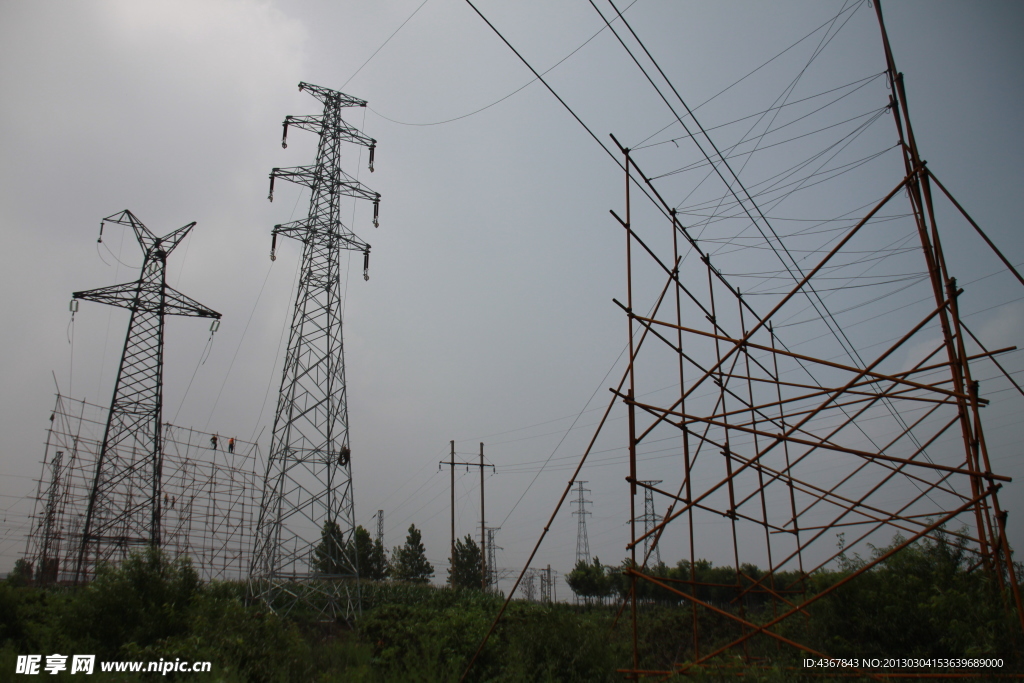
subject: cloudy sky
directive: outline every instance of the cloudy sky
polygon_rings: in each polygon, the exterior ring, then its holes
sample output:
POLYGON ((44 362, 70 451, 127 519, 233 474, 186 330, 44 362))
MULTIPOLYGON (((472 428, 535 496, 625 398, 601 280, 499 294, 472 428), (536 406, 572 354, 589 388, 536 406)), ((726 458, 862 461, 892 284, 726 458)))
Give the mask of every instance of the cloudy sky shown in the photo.
MULTIPOLYGON (((497 471, 487 478, 487 519, 497 527, 501 566, 521 567, 564 485, 620 370, 627 325, 612 299, 624 300, 623 232, 607 211, 623 211, 623 176, 604 150, 464 0, 396 0, 386 3, 230 0, 39 2, 0 0, 0 116, 5 148, 0 165, 3 311, 0 395, 1 570, 22 551, 55 391, 108 404, 128 313, 85 302, 70 326, 70 292, 133 280, 142 257, 131 235, 110 227, 97 245, 98 221, 127 207, 159 235, 195 220, 199 225, 169 260, 170 284, 225 315, 208 357, 200 366, 209 333, 203 320, 168 320, 164 419, 266 444, 280 374, 281 338, 292 301, 299 248, 280 244, 276 263, 269 260, 271 225, 305 216, 309 195, 280 183, 273 204, 266 202, 269 169, 312 163, 316 138, 295 130, 285 151, 278 143, 283 116, 318 113, 317 102, 295 88, 303 80, 368 99, 369 108, 348 110, 348 121, 379 141, 373 175, 357 147, 346 151, 345 169, 382 195, 380 228, 371 227, 369 206, 348 206, 345 219, 374 249, 367 283, 354 257, 344 314, 357 519, 365 526, 383 508, 387 546, 400 545, 410 522, 422 527, 429 557, 443 578, 448 542, 448 474, 437 469, 454 438, 460 459, 484 452, 497 471)), ((865 2, 717 2, 615 1, 686 102, 723 148, 749 132, 723 125, 772 108, 782 94, 811 110, 846 94, 822 119, 806 118, 758 144, 781 144, 742 163, 741 177, 754 184, 841 140, 845 156, 833 165, 873 159, 854 172, 787 199, 780 214, 838 217, 880 196, 903 175, 891 115, 874 116, 887 102, 883 57, 874 10, 865 2), (805 134, 797 149, 781 142, 805 134)), ((928 164, 1015 264, 1024 262, 1021 107, 1024 102, 1024 12, 1016 3, 887 2, 886 18, 898 66, 905 74, 917 139, 928 164)), ((691 163, 668 108, 586 0, 480 2, 476 6, 550 85, 603 144, 612 133, 656 174, 691 163)), ((953 273, 967 289, 960 308, 994 347, 1024 342, 1024 293, 976 238, 952 225, 945 239, 953 273)), ((604 435, 600 465, 588 468, 591 552, 611 564, 626 554, 625 424, 619 419, 604 435)), ((1005 390, 992 408, 995 469, 1016 478, 1000 495, 1010 511, 1012 543, 1024 545, 1018 416, 1024 403, 1005 390)), ((565 573, 573 564, 577 526, 566 508, 534 563, 565 573)), ((479 527, 478 477, 462 471, 456 479, 460 536, 479 527)), ((682 171, 663 181, 675 204, 715 183, 682 171)), ((856 343, 865 347, 891 333, 881 323, 857 327, 856 343)), ((674 563, 683 552, 666 546, 661 558, 674 563)), ((736 255, 738 269, 759 264, 736 255)), ((1006 367, 1024 367, 1012 354, 1006 367)))

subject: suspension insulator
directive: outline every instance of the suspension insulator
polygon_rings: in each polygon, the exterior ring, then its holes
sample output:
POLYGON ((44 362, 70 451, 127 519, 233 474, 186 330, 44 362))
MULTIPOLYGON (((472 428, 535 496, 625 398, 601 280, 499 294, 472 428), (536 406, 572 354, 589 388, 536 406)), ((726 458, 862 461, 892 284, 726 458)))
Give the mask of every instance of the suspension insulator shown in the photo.
POLYGON ((375 141, 372 141, 369 150, 369 170, 371 173, 374 172, 374 167, 375 145, 375 141))
POLYGON ((374 227, 379 227, 379 222, 378 218, 379 214, 379 208, 380 194, 377 194, 374 203, 374 208, 373 223, 374 227))
POLYGON ((368 271, 369 257, 369 249, 364 252, 364 270, 363 277, 364 275, 364 280, 368 281, 369 279, 368 271))
POLYGON ((69 308, 70 312, 73 314, 77 312, 79 308, 79 302, 77 299, 73 299, 70 301, 69 308))
POLYGON ((98 243, 102 243, 102 238, 104 225, 104 221, 101 221, 99 233, 99 236, 97 240, 98 243))
POLYGON ((274 168, 270 176, 270 188, 268 198, 271 203, 273 200, 274 185, 275 179, 275 172, 280 169, 274 168))
POLYGON ((272 245, 270 253, 270 257, 271 261, 276 261, 276 250, 277 234, 275 231, 272 235, 272 245))
POLYGON ((289 121, 290 116, 285 118, 283 125, 283 130, 282 141, 281 143, 283 148, 287 148, 287 137, 289 121))

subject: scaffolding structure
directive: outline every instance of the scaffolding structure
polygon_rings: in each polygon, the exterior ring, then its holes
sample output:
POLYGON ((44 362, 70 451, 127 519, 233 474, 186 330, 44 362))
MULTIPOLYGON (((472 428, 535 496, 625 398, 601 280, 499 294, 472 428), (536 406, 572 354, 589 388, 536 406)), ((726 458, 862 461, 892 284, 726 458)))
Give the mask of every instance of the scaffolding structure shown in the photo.
MULTIPOLYGON (((998 491, 1009 478, 994 472, 983 428, 982 409, 989 404, 976 379, 984 363, 1021 391, 997 358, 1013 348, 988 349, 964 323, 957 300, 963 292, 945 261, 935 205, 943 194, 967 225, 984 234, 920 158, 909 116, 902 75, 895 66, 877 2, 891 92, 890 110, 895 119, 904 166, 904 178, 867 212, 846 223, 815 263, 783 259, 792 282, 767 297, 746 297, 688 227, 628 149, 618 144, 626 174, 624 217, 613 214, 624 230, 626 290, 621 306, 628 323, 629 365, 614 393, 627 415, 630 519, 629 564, 622 570, 631 583, 626 603, 633 632, 632 664, 620 670, 630 678, 715 672, 740 674, 758 662, 749 649, 755 641, 772 642, 809 658, 831 655, 782 635, 786 626, 801 619, 813 605, 917 543, 948 544, 969 553, 968 570, 986 573, 1024 629, 1024 612, 998 491), (885 332, 895 335, 869 352, 852 345, 819 294, 839 272, 875 248, 885 209, 906 196, 930 301, 923 315, 905 318, 885 332), (670 668, 645 666, 641 656, 641 588, 675 596, 692 614, 692 638, 670 668), (735 581, 729 610, 699 595, 698 560, 727 545, 735 581), (645 445, 674 435, 678 444, 679 485, 663 486, 641 477, 645 445), (819 323, 842 348, 839 355, 798 350, 778 329, 798 316, 819 323), (670 533, 686 547, 689 578, 668 578, 653 571, 659 541, 670 533), (653 221, 634 219, 630 196, 638 190, 651 197, 664 217, 662 232, 653 221), (732 623, 736 636, 719 643, 702 633, 701 623, 710 617, 732 623), (825 587, 807 579, 836 561, 846 568, 841 579, 825 587), (676 384, 673 396, 660 395, 666 358, 673 357, 676 384), (844 554, 852 548, 880 548, 858 562, 843 565, 844 554), (744 607, 753 595, 771 605, 767 613, 749 614, 744 607), (701 526, 720 522, 729 531, 711 538, 701 534, 701 526), (760 575, 748 574, 752 559, 767 565, 760 575), (654 500, 665 513, 652 520, 654 500), (680 267, 686 255, 692 256, 686 273, 680 267), (636 515, 641 495, 646 514, 636 515), (722 656, 743 663, 722 665, 722 656)), ((768 222, 737 179, 729 176, 737 216, 766 231, 768 222)), ((986 237, 986 241, 1022 285, 1024 280, 986 237)), ((869 670, 848 669, 843 673, 874 676, 869 670)))
MULTIPOLYGON (((991 348, 965 323, 960 287, 942 246, 950 218, 966 233, 976 232, 1022 287, 1024 279, 922 160, 911 124, 903 76, 895 65, 878 0, 873 2, 885 55, 888 105, 869 113, 894 117, 900 177, 852 211, 823 219, 791 218, 811 223, 781 237, 761 197, 789 198, 786 188, 817 184, 822 163, 801 176, 792 167, 748 188, 729 162, 740 142, 754 148, 762 139, 744 136, 733 147, 717 146, 649 52, 642 53, 669 87, 654 84, 682 130, 668 142, 694 141, 694 157, 671 171, 648 167, 613 137, 625 177, 625 210, 614 215, 624 238, 625 294, 617 303, 625 317, 629 356, 607 408, 512 590, 532 593, 535 571, 529 567, 562 505, 567 501, 614 408, 625 411, 628 520, 622 610, 632 645, 631 661, 617 671, 630 680, 751 674, 775 663, 763 653, 785 653, 777 660, 831 659, 833 643, 813 645, 804 620, 845 587, 871 581, 869 573, 915 548, 938 549, 998 590, 1007 619, 1024 632, 1024 611, 999 491, 1009 480, 992 465, 1016 452, 1017 443, 988 443, 981 412, 1006 397, 986 393, 980 379, 990 380, 1018 402, 1024 391, 1000 360, 1017 347, 991 348), (646 622, 642 603, 653 594, 688 611, 674 651, 655 662, 644 634, 665 636, 663 622, 646 622), (913 288, 910 302, 862 321, 898 312, 869 333, 845 329, 836 316, 913 288), (703 583, 697 569, 726 555, 731 583, 703 583), (683 551, 677 573, 657 571, 659 546, 683 551), (696 182, 662 180, 692 169, 706 175, 696 182), (743 292, 735 283, 746 276, 762 286, 743 292), (808 580, 828 570, 835 581, 808 580), (899 248, 889 248, 899 228, 899 248)), ((869 679, 936 678, 933 670, 882 672, 854 666, 820 673, 869 679)), ((465 671, 470 670, 505 612, 507 600, 465 671)), ((955 669, 938 676, 977 677, 977 670, 955 669)), ((625 16, 615 17, 641 46, 625 16)), ((857 162, 827 169, 837 177, 857 162)), ((637 53, 616 33, 638 65, 637 53)), ((794 676, 817 675, 796 666, 794 676)))
POLYGON ((380 196, 341 169, 342 142, 368 147, 370 171, 376 142, 342 120, 342 108, 367 106, 364 100, 312 84, 300 83, 299 88, 323 103, 323 114, 285 117, 282 144, 285 148, 289 126, 319 135, 316 163, 311 166, 273 169, 270 175, 270 200, 278 178, 309 188, 311 195, 307 218, 273 227, 271 257, 275 258, 277 236, 291 237, 303 245, 301 268, 266 470, 250 582, 251 593, 273 610, 286 614, 299 605, 326 620, 351 618, 359 609, 357 554, 346 550, 354 545, 355 522, 349 425, 342 328, 342 251, 351 250, 363 252, 366 280, 370 246, 340 221, 341 197, 346 196, 373 202, 373 224, 377 226, 380 196))
MULTIPOLYGON (((236 439, 230 452, 224 445, 211 448, 212 434, 164 423, 163 427, 161 499, 161 548, 170 558, 189 557, 202 580, 244 580, 251 562, 254 526, 260 500, 262 459, 257 444, 236 439)), ((107 418, 108 408, 58 394, 50 420, 25 557, 31 562, 36 583, 42 586, 73 584, 86 515, 107 418)))

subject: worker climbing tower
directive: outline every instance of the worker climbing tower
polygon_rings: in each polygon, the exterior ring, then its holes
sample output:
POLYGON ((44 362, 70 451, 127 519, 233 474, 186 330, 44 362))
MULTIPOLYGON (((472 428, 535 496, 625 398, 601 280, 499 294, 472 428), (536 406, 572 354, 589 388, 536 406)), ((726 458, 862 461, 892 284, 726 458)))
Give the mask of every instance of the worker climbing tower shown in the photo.
POLYGON ((275 259, 277 236, 291 237, 303 243, 302 262, 270 448, 250 582, 251 593, 276 611, 288 612, 300 604, 325 619, 348 618, 358 607, 358 567, 354 553, 347 552, 354 544, 355 522, 342 330, 341 251, 362 251, 366 280, 370 247, 339 220, 342 196, 373 201, 375 227, 380 197, 340 169, 342 142, 369 147, 369 167, 372 172, 375 141, 341 120, 342 108, 367 106, 365 101, 319 86, 300 82, 299 89, 313 95, 324 105, 322 116, 286 116, 282 146, 286 148, 289 125, 320 135, 316 161, 312 166, 273 169, 270 175, 270 200, 278 177, 306 187, 312 192, 307 218, 273 227, 271 257, 275 259))
POLYGON ((100 230, 100 240, 105 222, 132 228, 145 254, 139 279, 133 282, 73 293, 72 311, 77 310, 77 300, 87 300, 129 309, 131 317, 88 502, 75 571, 75 582, 89 580, 99 562, 118 562, 132 550, 145 546, 161 547, 162 407, 163 377, 164 316, 175 315, 220 319, 221 315, 168 286, 166 280, 166 258, 195 226, 193 222, 159 238, 127 209, 102 220, 100 230))

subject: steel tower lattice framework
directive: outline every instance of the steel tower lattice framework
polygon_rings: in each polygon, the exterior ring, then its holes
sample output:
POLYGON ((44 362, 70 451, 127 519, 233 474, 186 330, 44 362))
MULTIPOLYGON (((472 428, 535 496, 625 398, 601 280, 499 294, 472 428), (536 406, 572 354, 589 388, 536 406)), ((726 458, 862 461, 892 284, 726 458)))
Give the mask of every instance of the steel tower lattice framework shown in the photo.
POLYGON ((589 544, 586 523, 586 516, 593 513, 586 510, 585 505, 592 502, 584 499, 584 493, 589 493, 590 489, 585 489, 583 485, 589 482, 585 481, 576 481, 578 497, 576 501, 577 509, 571 513, 578 516, 578 520, 576 550, 576 563, 578 564, 582 561, 588 565, 590 562, 590 557, 589 544))
POLYGON ((639 483, 645 485, 644 493, 645 497, 643 523, 644 521, 644 552, 645 564, 651 564, 656 567, 661 564, 660 550, 651 532, 655 527, 657 523, 661 521, 661 517, 655 512, 654 493, 652 487, 662 483, 662 480, 645 480, 639 483))
POLYGON ((322 115, 285 117, 282 147, 286 147, 288 127, 293 126, 320 135, 315 165, 273 169, 270 175, 270 200, 277 177, 307 187, 312 194, 307 218, 273 227, 272 260, 278 234, 303 242, 303 257, 273 431, 251 572, 251 592, 274 610, 288 612, 301 603, 324 618, 349 617, 358 606, 349 579, 359 579, 356 558, 343 551, 353 542, 355 523, 342 331, 341 253, 345 250, 363 251, 366 280, 370 247, 340 221, 340 200, 344 196, 370 200, 375 208, 373 222, 376 227, 380 195, 371 191, 340 169, 341 145, 346 142, 369 147, 369 168, 372 172, 375 141, 341 120, 342 107, 365 107, 367 102, 320 86, 300 82, 299 89, 315 96, 324 106, 322 115))
POLYGON ((99 562, 119 561, 135 548, 161 545, 162 403, 164 331, 164 316, 171 315, 220 319, 221 315, 170 287, 166 281, 166 258, 196 225, 192 222, 159 238, 127 209, 101 220, 100 239, 105 222, 132 228, 145 255, 139 279, 128 283, 73 293, 73 300, 88 300, 128 309, 131 316, 88 504, 75 571, 76 582, 88 579, 99 562))

